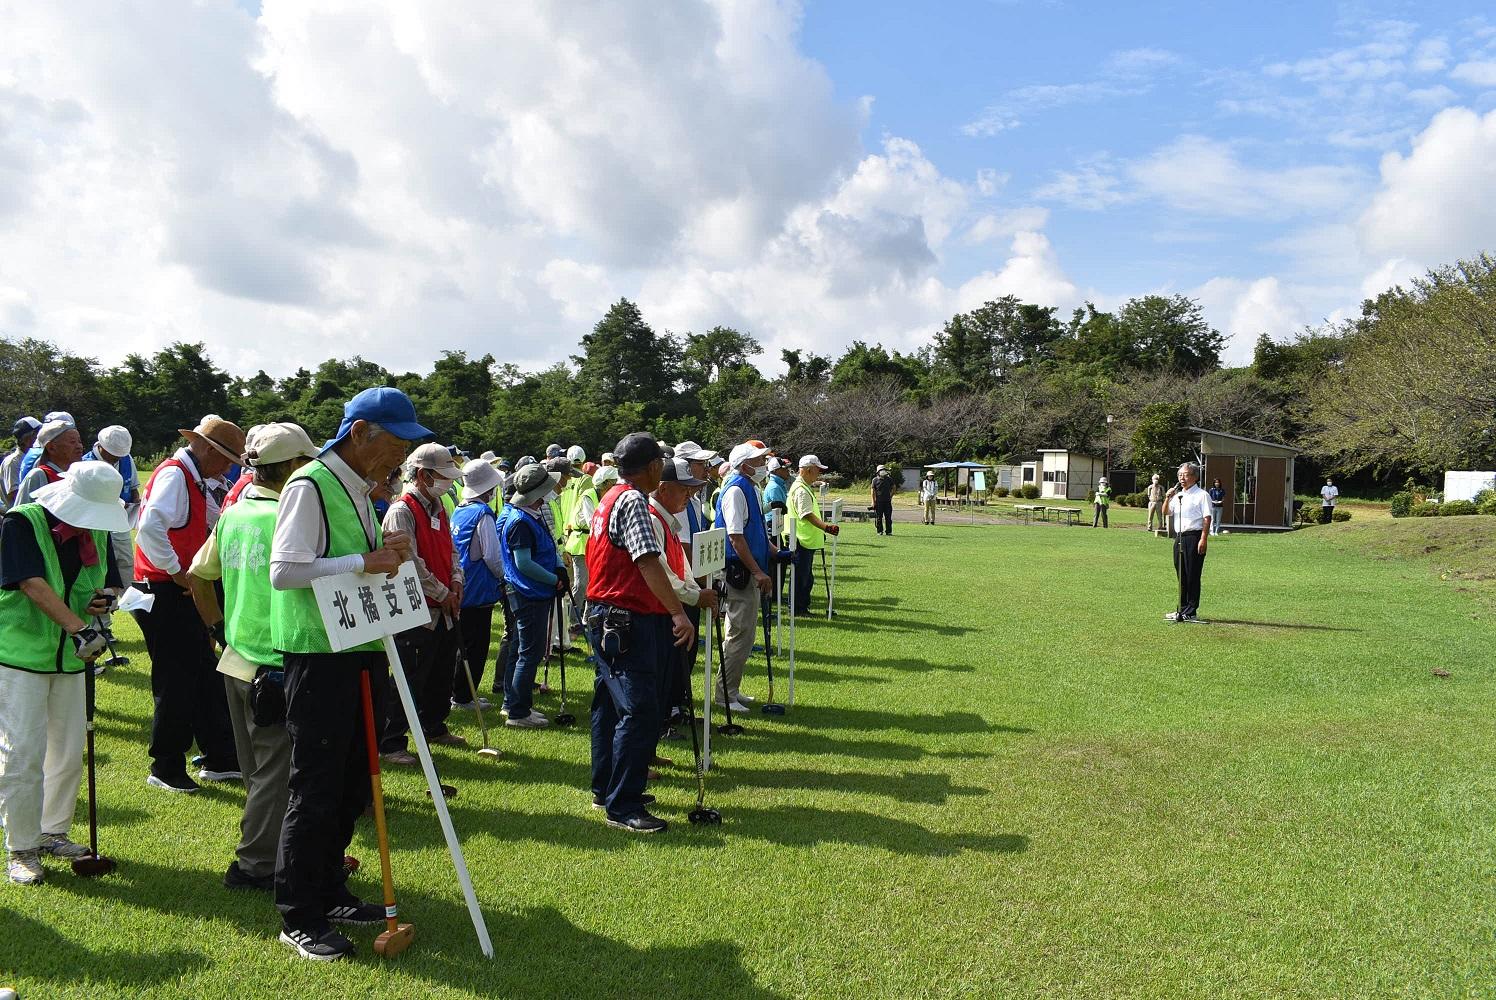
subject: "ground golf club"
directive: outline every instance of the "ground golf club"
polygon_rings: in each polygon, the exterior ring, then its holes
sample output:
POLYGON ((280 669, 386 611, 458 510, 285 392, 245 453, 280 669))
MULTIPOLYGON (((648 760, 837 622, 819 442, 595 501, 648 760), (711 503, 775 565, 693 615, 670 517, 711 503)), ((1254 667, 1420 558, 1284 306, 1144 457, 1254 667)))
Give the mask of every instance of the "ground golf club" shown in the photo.
POLYGON ((561 683, 561 696, 560 711, 552 721, 555 726, 566 727, 574 725, 576 721, 575 715, 567 711, 567 688, 565 654, 565 647, 561 639, 565 627, 563 615, 563 604, 562 595, 558 592, 555 598, 555 616, 558 640, 557 645, 561 683))
POLYGON ((480 728, 482 744, 476 754, 491 759, 498 759, 502 756, 501 751, 491 746, 489 740, 489 732, 482 713, 480 696, 477 691, 465 645, 459 642, 459 654, 468 684, 468 689, 473 700, 473 706, 480 728))
POLYGON ((98 831, 95 762, 95 679, 91 664, 84 668, 86 705, 86 759, 90 856, 73 859, 71 865, 74 873, 83 877, 100 877, 114 871, 117 866, 114 860, 100 855, 98 849, 98 831))
POLYGON ((785 706, 774 701, 774 683, 772 642, 770 632, 770 603, 767 595, 761 595, 760 603, 762 624, 764 635, 764 649, 767 667, 768 685, 768 697, 766 703, 761 706, 761 713, 769 715, 785 715, 785 706))
POLYGON ((413 941, 415 930, 412 924, 399 924, 394 892, 377 741, 375 734, 375 720, 368 671, 360 671, 360 684, 372 800, 383 882, 383 899, 386 912, 386 929, 377 936, 374 945, 375 952, 383 957, 394 957, 408 948, 413 941))

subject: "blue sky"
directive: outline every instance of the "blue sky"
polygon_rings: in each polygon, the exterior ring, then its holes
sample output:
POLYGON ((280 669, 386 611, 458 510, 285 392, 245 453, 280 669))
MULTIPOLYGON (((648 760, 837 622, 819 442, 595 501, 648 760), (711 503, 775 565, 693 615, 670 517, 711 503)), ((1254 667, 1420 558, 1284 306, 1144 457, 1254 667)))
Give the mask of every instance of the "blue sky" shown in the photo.
POLYGON ((1355 314, 1361 300, 1426 269, 1491 248, 1496 206, 1496 20, 1474 3, 1288 3, 846 2, 842 0, 445 0, 440 5, 322 0, 166 0, 146 5, 80 0, 0 7, 0 335, 49 337, 109 362, 180 339, 201 340, 231 370, 279 373, 356 352, 398 370, 429 368, 437 350, 460 349, 531 368, 563 360, 612 301, 629 296, 656 327, 679 333, 730 324, 759 338, 770 374, 787 347, 837 354, 854 339, 914 351, 951 315, 1008 293, 1067 312, 1089 299, 1106 309, 1153 291, 1193 295, 1229 340, 1227 360, 1245 362, 1256 339, 1355 314))

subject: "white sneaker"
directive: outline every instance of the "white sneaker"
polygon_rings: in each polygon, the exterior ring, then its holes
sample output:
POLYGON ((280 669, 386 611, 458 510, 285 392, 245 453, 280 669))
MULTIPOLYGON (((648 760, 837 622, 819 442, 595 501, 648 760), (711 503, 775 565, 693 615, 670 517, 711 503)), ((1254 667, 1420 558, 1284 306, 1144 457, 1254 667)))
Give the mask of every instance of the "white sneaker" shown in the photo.
POLYGON ((731 705, 730 707, 732 712, 740 714, 749 713, 753 710, 749 707, 739 702, 731 705))
POLYGON ((52 856, 67 859, 71 859, 92 856, 89 848, 71 841, 65 834, 43 834, 39 850, 52 856))
POLYGON ((1176 612, 1172 612, 1165 615, 1163 619, 1168 622, 1176 622, 1180 620, 1180 615, 1176 612))
POLYGON ((9 880, 13 883, 21 885, 38 885, 44 880, 45 874, 40 859, 40 851, 36 849, 25 851, 13 851, 8 853, 7 873, 9 880))
POLYGON ((545 718, 532 711, 530 715, 526 717, 518 719, 512 717, 506 720, 505 725, 509 727, 537 729, 546 727, 550 724, 545 718))
MULTIPOLYGON (((451 702, 451 707, 455 710, 460 710, 473 711, 473 702, 469 701, 461 702, 454 699, 451 702)), ((478 707, 486 712, 492 708, 492 703, 486 698, 480 696, 477 700, 478 707)))
POLYGON ((198 778, 203 781, 212 782, 242 781, 243 777, 242 772, 237 770, 227 771, 215 771, 204 768, 199 773, 198 778))

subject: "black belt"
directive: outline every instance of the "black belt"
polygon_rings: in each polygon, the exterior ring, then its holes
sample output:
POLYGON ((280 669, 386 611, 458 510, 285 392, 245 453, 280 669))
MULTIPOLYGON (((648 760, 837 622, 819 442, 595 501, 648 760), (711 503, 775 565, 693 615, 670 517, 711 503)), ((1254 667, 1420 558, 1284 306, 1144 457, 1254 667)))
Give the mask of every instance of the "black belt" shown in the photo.
POLYGON ((129 585, 145 594, 162 593, 182 592, 186 590, 172 580, 155 582, 151 581, 134 581, 129 585), (171 590, 161 589, 167 587, 171 590))

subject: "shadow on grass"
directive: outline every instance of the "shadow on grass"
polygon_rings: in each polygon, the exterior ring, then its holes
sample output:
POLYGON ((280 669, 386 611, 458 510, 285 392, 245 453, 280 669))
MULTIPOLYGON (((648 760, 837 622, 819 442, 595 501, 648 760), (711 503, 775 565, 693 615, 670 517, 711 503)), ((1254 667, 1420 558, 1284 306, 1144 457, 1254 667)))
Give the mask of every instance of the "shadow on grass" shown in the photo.
POLYGON ((887 631, 928 635, 953 636, 964 636, 979 630, 971 627, 945 624, 940 624, 928 619, 901 618, 879 615, 843 614, 838 604, 835 615, 835 622, 850 624, 869 631, 887 631))
POLYGON ((943 804, 952 796, 977 796, 987 794, 987 789, 977 786, 954 785, 950 775, 939 773, 905 771, 900 774, 868 772, 829 772, 818 770, 787 768, 756 770, 724 770, 713 775, 712 781, 721 789, 730 790, 737 787, 829 791, 881 796, 900 802, 943 804))
POLYGON ((937 714, 903 713, 864 709, 846 709, 830 707, 818 707, 806 710, 807 723, 831 728, 870 731, 896 730, 919 734, 1001 733, 1024 734, 1031 733, 1032 729, 992 723, 975 713, 954 711, 937 714))
MULTIPOLYGON (((772 1000, 780 995, 758 987, 743 962, 741 946, 724 940, 639 948, 578 927, 551 906, 516 912, 494 911, 490 899, 484 913, 498 959, 492 962, 481 956, 464 906, 420 891, 408 869, 396 876, 401 918, 417 927, 415 944, 397 960, 402 974, 427 980, 434 989, 466 988, 481 994, 510 997, 586 996, 591 1000, 635 1000, 639 997, 690 998, 710 995, 772 1000)), ((280 924, 269 894, 228 892, 219 887, 217 874, 197 869, 169 868, 136 861, 123 866, 112 878, 96 881, 58 880, 76 894, 199 921, 227 920, 277 954, 291 955, 275 938, 280 924)), ((143 987, 178 977, 208 959, 189 952, 95 952, 63 940, 41 925, 25 929, 26 951, 18 965, 24 975, 48 979, 104 979, 143 987)), ((381 928, 347 928, 358 949, 357 963, 376 964, 371 942, 381 928)), ((378 885, 361 877, 354 890, 373 896, 378 885)))
MULTIPOLYGON (((6 975, 41 980, 52 986, 106 982, 126 986, 148 987, 176 980, 207 963, 207 956, 184 950, 152 951, 133 944, 127 948, 95 949, 63 936, 46 924, 18 913, 8 913, 4 930, 10 943, 5 946, 3 970, 6 975)), ((70 877, 49 878, 49 884, 68 884, 70 877)))
POLYGON ((937 671, 960 672, 964 673, 973 672, 977 669, 969 664, 952 662, 946 664, 934 663, 927 660, 904 657, 883 657, 859 654, 841 654, 810 650, 802 651, 797 650, 797 678, 800 674, 800 664, 806 662, 842 666, 861 666, 912 673, 923 673, 937 671))
POLYGON ((1274 629, 1359 633, 1362 629, 1350 627, 1318 625, 1298 623, 1272 622, 1211 618, 1206 621, 1210 624, 1235 625, 1274 629))

